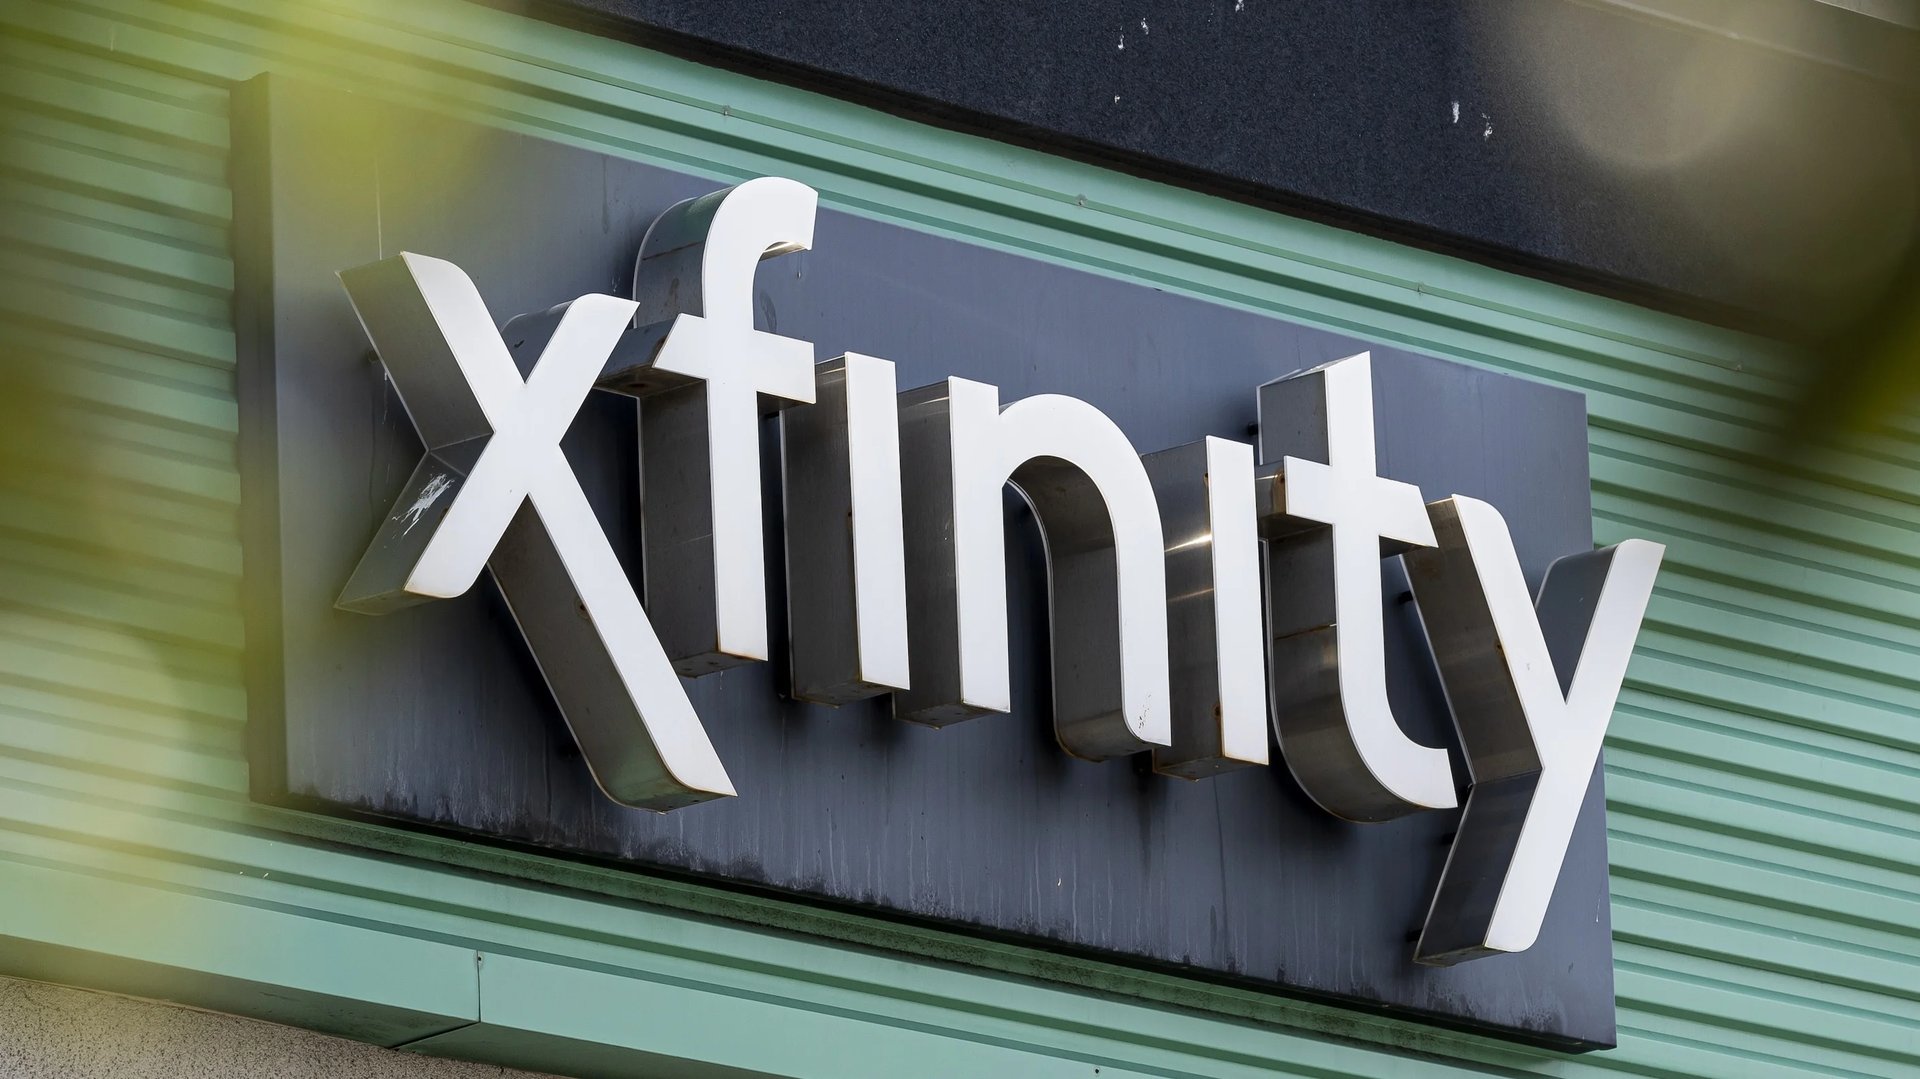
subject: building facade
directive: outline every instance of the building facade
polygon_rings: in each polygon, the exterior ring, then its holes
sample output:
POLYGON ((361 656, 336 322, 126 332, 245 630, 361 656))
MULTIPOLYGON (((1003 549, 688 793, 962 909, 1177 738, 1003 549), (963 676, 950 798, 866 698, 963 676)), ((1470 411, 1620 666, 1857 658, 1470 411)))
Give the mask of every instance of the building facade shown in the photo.
MULTIPOLYGON (((843 75, 871 92, 792 76, 814 59, 751 40, 699 48, 671 11, 558 16, 445 0, 389 4, 12 0, 3 7, 5 134, 5 521, 0 527, 0 975, 10 979, 0 1060, 47 1072, 98 1024, 31 1025, 33 992, 180 1033, 211 1074, 272 1074, 284 1064, 216 1054, 232 1035, 62 995, 60 985, 186 1005, 415 1053, 351 1059, 368 1074, 464 1074, 432 1056, 568 1075, 1023 1076, 1902 1075, 1920 1062, 1920 419, 1908 403, 1840 433, 1797 441, 1787 420, 1806 400, 1808 340, 1833 329, 1787 309, 1833 299, 1704 246, 1655 265, 1580 239, 1581 202, 1556 249, 1542 225, 1503 238, 1441 206, 1425 218, 1355 179, 1279 208, 1215 158, 1180 161, 1157 128, 1144 151, 1063 118, 999 116, 992 100, 923 107, 851 52, 843 75), (1574 1054, 1379 1006, 1278 992, 1239 980, 789 895, 705 874, 673 873, 259 798, 257 692, 242 584, 262 555, 243 541, 241 351, 236 278, 237 94, 261 74, 357 103, 391 105, 725 184, 778 175, 813 188, 825 210, 1585 395, 1595 543, 1653 539, 1667 554, 1605 742, 1605 816, 1617 1046, 1574 1054)), ((1438 96, 1431 121, 1476 153, 1506 137, 1499 109, 1438 96)), ((1882 216, 1891 252, 1847 280, 1862 305, 1896 274, 1913 232, 1910 216, 1882 216)), ((1175 33, 1146 14, 1128 48, 1175 33)))

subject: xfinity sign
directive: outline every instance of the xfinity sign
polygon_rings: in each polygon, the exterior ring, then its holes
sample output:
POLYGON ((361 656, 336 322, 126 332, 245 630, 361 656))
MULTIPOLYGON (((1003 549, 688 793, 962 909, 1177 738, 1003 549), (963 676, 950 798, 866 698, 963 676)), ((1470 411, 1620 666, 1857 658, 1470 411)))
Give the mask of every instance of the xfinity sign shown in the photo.
POLYGON ((751 292, 759 261, 812 246, 816 193, 792 180, 764 178, 674 205, 650 229, 638 256, 633 301, 595 294, 496 326, 472 281, 451 262, 405 253, 340 275, 428 450, 338 602, 369 614, 461 594, 490 566, 600 787, 619 803, 662 811, 737 792, 678 679, 768 658, 758 438, 760 412, 804 405, 813 413, 782 428, 790 484, 787 550, 794 696, 831 704, 887 693, 900 719, 939 726, 1011 710, 1001 487, 1012 483, 1039 517, 1048 559, 1054 726, 1062 750, 1092 761, 1151 751, 1157 772, 1192 780, 1267 762, 1267 723, 1304 791, 1331 814, 1368 823, 1458 804, 1447 752, 1407 737, 1387 700, 1379 560, 1402 555, 1474 784, 1415 957, 1441 965, 1534 943, 1653 587, 1663 548, 1640 539, 1556 562, 1536 604, 1498 508, 1457 494, 1426 503, 1419 488, 1376 475, 1371 358, 1364 352, 1259 388, 1259 448, 1217 437, 1143 457, 1115 424, 1087 402, 1056 394, 1003 403, 996 386, 956 377, 896 395, 892 363, 853 353, 814 366, 809 343, 754 329, 751 292), (639 401, 647 596, 671 621, 665 639, 642 608, 558 444, 584 399, 595 388, 639 401), (1540 625, 1565 589, 1594 592, 1578 659, 1563 687, 1540 625), (1173 607, 1199 632, 1168 633, 1173 607))
POLYGON ((772 176, 721 187, 698 177, 262 80, 238 98, 236 204, 254 789, 257 797, 738 885, 1262 989, 1311 994, 1576 1049, 1612 1043, 1612 986, 1601 751, 1663 553, 1650 541, 1593 549, 1583 401, 1562 389, 821 207, 811 187, 772 176))

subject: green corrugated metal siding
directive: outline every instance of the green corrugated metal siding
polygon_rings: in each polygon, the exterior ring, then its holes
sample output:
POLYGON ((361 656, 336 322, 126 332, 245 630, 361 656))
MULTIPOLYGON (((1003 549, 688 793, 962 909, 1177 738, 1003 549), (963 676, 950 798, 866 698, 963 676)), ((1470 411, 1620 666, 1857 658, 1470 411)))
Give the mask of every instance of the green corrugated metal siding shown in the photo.
POLYGON ((1791 381, 1784 356, 1764 342, 668 59, 455 1, 285 4, 9 1, 0 7, 0 83, 8 132, 0 162, 0 315, 7 473, 0 536, 0 972, 81 980, 280 1016, 395 1043, 462 1027, 427 1047, 550 1065, 597 1041, 794 1074, 1235 1075, 1269 1069, 1313 1076, 1406 1074, 1897 1075, 1920 1069, 1920 419, 1909 418, 1828 452, 1782 456, 1765 431, 1791 381), (1571 386, 1590 395, 1596 523, 1602 542, 1640 535, 1669 544, 1668 564, 1608 744, 1621 1047, 1579 1059, 864 920, 258 807, 246 803, 226 155, 229 82, 271 69, 715 176, 794 175, 837 207, 1571 386))

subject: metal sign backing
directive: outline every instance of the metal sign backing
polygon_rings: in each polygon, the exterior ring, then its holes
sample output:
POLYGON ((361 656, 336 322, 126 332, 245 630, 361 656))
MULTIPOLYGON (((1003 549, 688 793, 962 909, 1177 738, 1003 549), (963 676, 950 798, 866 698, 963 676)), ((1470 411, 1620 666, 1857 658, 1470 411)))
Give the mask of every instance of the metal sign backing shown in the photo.
POLYGON ((1599 746, 1659 557, 1651 544, 1592 552, 1583 402, 1568 392, 827 209, 790 179, 726 185, 554 144, 259 79, 237 109, 249 623, 256 796, 752 886, 1245 985, 1349 1001, 1570 1049, 1612 1044, 1612 973, 1599 746))

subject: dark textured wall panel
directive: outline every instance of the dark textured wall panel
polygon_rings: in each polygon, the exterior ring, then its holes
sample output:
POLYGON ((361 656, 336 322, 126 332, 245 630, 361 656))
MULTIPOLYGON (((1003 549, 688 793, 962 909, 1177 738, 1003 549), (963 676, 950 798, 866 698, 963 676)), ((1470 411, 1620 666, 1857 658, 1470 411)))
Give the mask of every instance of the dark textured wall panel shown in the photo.
POLYGON ((1665 5, 1722 33, 1596 4, 1486 0, 1218 0, 1189 4, 1035 4, 1020 0, 902 4, 876 0, 537 0, 533 9, 884 105, 1242 195, 1612 291, 1800 331, 1835 324, 1872 302, 1913 239, 1917 115, 1908 78, 1920 67, 1919 34, 1806 0, 1665 5))

